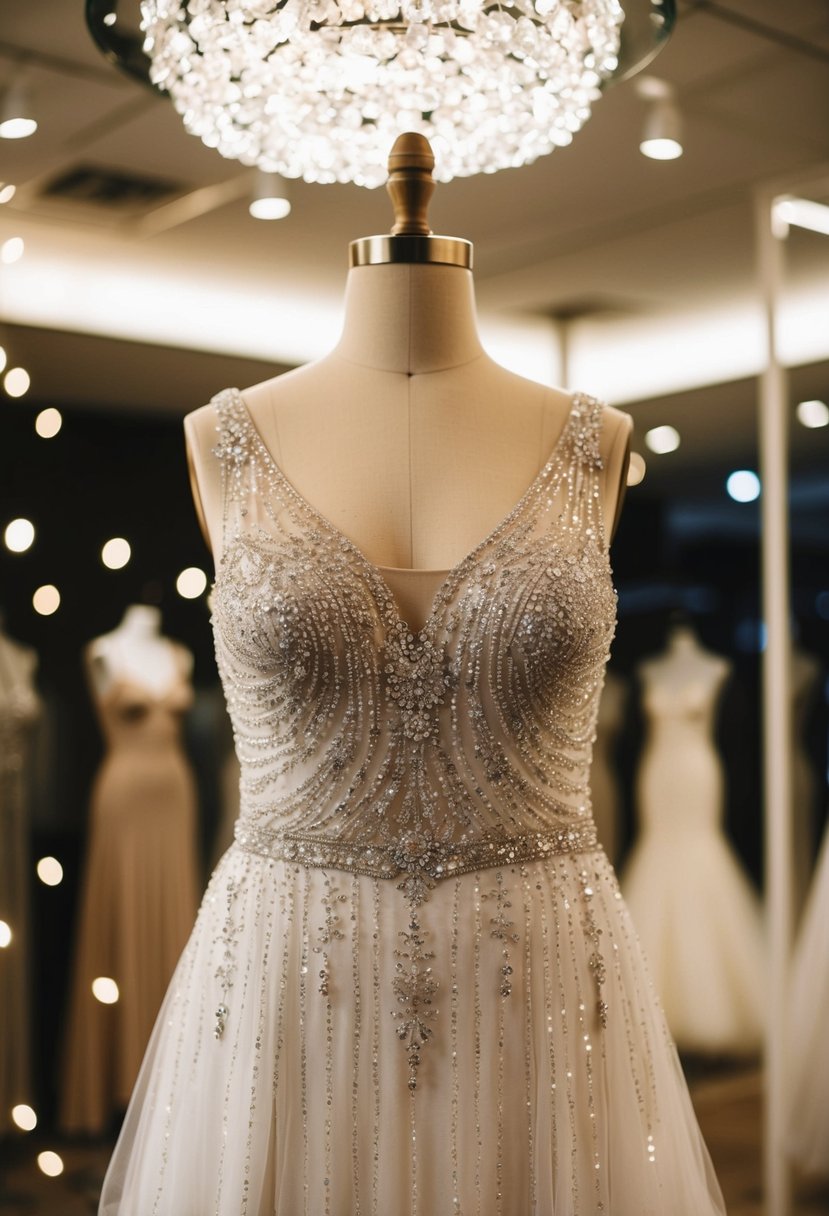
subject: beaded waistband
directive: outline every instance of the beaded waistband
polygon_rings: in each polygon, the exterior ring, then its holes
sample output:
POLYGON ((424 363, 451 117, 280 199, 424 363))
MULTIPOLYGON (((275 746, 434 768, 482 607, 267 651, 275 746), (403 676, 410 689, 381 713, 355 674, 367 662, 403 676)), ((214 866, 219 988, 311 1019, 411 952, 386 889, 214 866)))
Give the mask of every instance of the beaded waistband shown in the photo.
POLYGON ((309 866, 338 869, 377 878, 394 878, 404 873, 430 886, 443 878, 487 868, 533 860, 556 854, 570 854, 593 851, 599 848, 595 824, 591 821, 508 837, 488 835, 465 842, 440 841, 430 836, 422 829, 408 830, 392 845, 361 844, 299 832, 277 832, 258 827, 239 819, 234 830, 236 843, 244 850, 278 860, 292 861, 309 866))

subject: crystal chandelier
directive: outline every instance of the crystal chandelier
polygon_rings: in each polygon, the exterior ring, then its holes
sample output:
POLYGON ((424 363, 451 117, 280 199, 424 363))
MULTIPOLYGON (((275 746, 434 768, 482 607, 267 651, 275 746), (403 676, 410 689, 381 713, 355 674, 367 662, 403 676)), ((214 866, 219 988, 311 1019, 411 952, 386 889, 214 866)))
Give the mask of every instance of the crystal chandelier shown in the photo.
POLYGON ((617 0, 248 0, 142 0, 141 23, 152 82, 169 93, 188 130, 227 157, 272 172, 313 182, 352 182, 373 188, 385 182, 388 150, 400 130, 416 130, 428 138, 435 152, 437 180, 521 166, 569 142, 588 117, 603 82, 617 69, 623 10, 617 0))

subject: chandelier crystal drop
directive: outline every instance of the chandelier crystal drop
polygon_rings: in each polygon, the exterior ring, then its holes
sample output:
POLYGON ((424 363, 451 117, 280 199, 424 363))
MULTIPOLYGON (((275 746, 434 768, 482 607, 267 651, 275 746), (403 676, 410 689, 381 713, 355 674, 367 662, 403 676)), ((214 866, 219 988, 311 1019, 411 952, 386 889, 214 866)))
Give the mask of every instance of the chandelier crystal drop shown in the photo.
POLYGON ((586 120, 602 83, 617 68, 623 10, 616 0, 371 0, 143 0, 141 25, 153 83, 169 93, 188 130, 228 158, 288 177, 323 183, 352 182, 373 188, 385 182, 388 150, 401 130, 418 131, 428 138, 435 152, 437 180, 521 166, 569 142, 586 120))

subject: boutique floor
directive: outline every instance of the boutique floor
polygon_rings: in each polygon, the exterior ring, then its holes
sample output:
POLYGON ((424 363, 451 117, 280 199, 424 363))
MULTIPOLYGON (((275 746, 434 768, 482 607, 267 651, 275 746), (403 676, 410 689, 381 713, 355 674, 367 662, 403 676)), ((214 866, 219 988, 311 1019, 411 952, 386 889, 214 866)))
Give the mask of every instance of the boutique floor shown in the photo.
MULTIPOLYGON (((761 1191, 762 1076, 756 1068, 715 1067, 685 1061, 694 1104, 724 1192, 729 1216, 764 1216, 761 1191)), ((32 1137, 21 1137, 2 1145, 3 1170, 0 1176, 0 1216, 94 1216, 98 1193, 111 1149, 111 1141, 91 1143, 64 1142, 34 1133, 32 1137), (36 1162, 38 1153, 49 1150, 58 1152, 64 1163, 64 1171, 58 1178, 48 1178, 39 1171, 36 1162)), ((793 1216, 829 1216, 829 1180, 822 1185, 797 1181, 793 1216)))

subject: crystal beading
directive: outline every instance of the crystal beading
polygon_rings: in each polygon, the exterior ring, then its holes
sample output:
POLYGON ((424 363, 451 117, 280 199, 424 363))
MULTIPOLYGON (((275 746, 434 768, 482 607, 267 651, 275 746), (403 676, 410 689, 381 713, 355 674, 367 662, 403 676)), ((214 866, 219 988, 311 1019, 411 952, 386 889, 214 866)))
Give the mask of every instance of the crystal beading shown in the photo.
POLYGON ((325 869, 331 868, 378 878, 392 879, 404 875, 404 882, 414 876, 418 880, 417 893, 411 902, 420 903, 437 881, 464 873, 556 855, 589 852, 598 849, 596 826, 592 820, 576 825, 510 837, 483 837, 462 846, 411 833, 389 846, 364 845, 307 834, 271 831, 250 826, 238 819, 234 832, 236 843, 243 849, 276 860, 290 861, 325 869))
MULTIPOLYGON (((302 941, 302 1020, 309 964, 317 957, 315 989, 325 1002, 327 1043, 333 1034, 339 968, 348 966, 338 908, 343 893, 329 871, 394 881, 406 904, 407 928, 398 931, 393 1011, 407 1056, 409 1089, 414 1096, 425 1048, 441 1024, 435 954, 421 909, 438 882, 475 872, 477 922, 483 900, 495 901, 488 934, 500 943, 496 989, 505 1000, 513 992, 517 928, 508 914, 516 890, 505 876, 526 863, 564 856, 585 858, 577 897, 600 1029, 607 1024, 606 969, 592 906, 590 855, 599 848, 590 806, 589 771, 598 702, 616 611, 599 496, 601 403, 578 393, 551 455, 515 506, 442 580, 425 624, 415 633, 403 619, 379 567, 293 488, 264 445, 237 389, 214 398, 219 434, 215 452, 225 473, 222 545, 212 597, 213 633, 241 768, 241 807, 234 844, 245 855, 325 871, 324 923, 302 941), (481 890, 482 874, 494 870, 496 886, 481 890)), ((238 934, 235 887, 228 888, 214 1031, 221 1038, 230 1019, 238 934)), ((476 947, 476 977, 481 974, 481 951, 476 947)))

